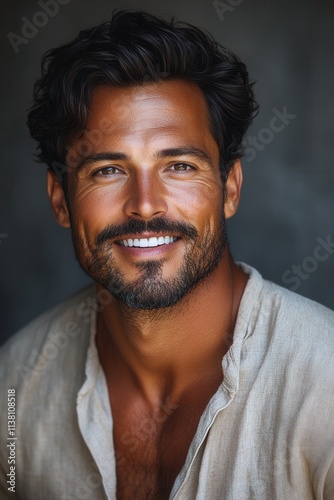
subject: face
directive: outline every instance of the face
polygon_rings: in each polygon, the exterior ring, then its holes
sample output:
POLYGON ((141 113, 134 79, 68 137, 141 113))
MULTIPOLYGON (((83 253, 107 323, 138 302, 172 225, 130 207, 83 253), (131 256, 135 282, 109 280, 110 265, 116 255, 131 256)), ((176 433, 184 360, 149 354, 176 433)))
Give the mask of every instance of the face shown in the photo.
POLYGON ((201 91, 193 84, 181 81, 171 81, 128 88, 99 87, 94 90, 85 134, 70 144, 67 157, 70 213, 68 213, 63 193, 54 176, 49 176, 49 195, 58 220, 64 226, 71 226, 75 253, 84 271, 123 303, 132 308, 156 309, 173 306, 200 282, 216 269, 223 256, 226 243, 224 204, 228 209, 227 217, 234 214, 238 200, 240 187, 233 176, 227 180, 225 201, 219 169, 219 156, 218 147, 211 134, 206 103, 201 91))

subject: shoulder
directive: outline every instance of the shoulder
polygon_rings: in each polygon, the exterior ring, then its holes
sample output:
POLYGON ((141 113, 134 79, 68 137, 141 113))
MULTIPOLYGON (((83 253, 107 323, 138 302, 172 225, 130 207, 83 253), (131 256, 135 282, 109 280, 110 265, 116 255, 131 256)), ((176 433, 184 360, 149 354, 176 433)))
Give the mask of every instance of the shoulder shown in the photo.
POLYGON ((259 364, 265 363, 268 367, 269 373, 288 374, 291 381, 303 378, 309 381, 309 387, 319 384, 331 391, 334 387, 334 312, 319 304, 262 278, 260 274, 254 269, 242 264, 246 272, 250 275, 241 306, 242 323, 247 331, 243 348, 244 352, 250 355, 249 362, 254 363, 256 358, 259 364))
MULTIPOLYGON (((97 307, 95 287, 89 286, 40 316, 17 333, 0 349, 0 406, 2 413, 6 412, 9 400, 14 408, 13 432, 15 436, 21 437, 16 453, 16 469, 22 473, 37 470, 42 457, 47 456, 50 449, 54 450, 54 457, 61 456, 61 449, 69 443, 74 453, 78 453, 81 442, 76 421, 76 404, 78 392, 86 379, 86 367, 90 343, 95 332, 95 320, 97 307)), ((5 471, 8 465, 6 448, 2 446, 0 450, 0 471, 5 471)), ((7 419, 1 419, 0 424, 0 436, 8 436, 7 419)), ((52 467, 51 462, 46 461, 45 468, 52 467)))
POLYGON ((95 297, 95 286, 90 285, 38 317, 10 338, 0 349, 0 378, 8 386, 18 386, 33 373, 41 375, 54 366, 56 359, 59 366, 61 359, 71 357, 74 345, 80 343, 84 345, 88 343, 92 320, 95 315, 94 303, 95 297))
POLYGON ((334 311, 316 302, 295 293, 267 280, 263 279, 257 271, 249 266, 241 264, 244 269, 249 275, 249 281, 245 291, 246 300, 251 306, 252 313, 249 319, 250 322, 259 327, 263 326, 267 331, 273 334, 294 338, 298 343, 298 340, 305 344, 310 341, 323 343, 334 348, 334 311))
POLYGON ((334 349, 334 311, 314 301, 304 297, 273 283, 265 280, 262 293, 262 313, 266 315, 275 321, 275 330, 289 335, 305 344, 311 342, 322 343, 334 349))
POLYGON ((265 408, 274 415, 279 415, 294 426, 298 420, 298 427, 304 431, 306 436, 312 435, 312 443, 316 449, 321 449, 320 442, 325 447, 327 434, 324 430, 333 431, 334 393, 334 312, 323 306, 262 278, 257 271, 251 269, 249 282, 245 290, 249 303, 248 317, 243 318, 246 332, 243 347, 243 380, 250 379, 259 390, 265 408))

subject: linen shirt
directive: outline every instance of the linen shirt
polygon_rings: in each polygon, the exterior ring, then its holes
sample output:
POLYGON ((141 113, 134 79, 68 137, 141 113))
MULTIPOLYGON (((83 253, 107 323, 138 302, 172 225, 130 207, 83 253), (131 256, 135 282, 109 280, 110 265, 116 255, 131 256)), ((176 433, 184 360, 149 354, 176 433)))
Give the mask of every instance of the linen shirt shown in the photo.
MULTIPOLYGON (((222 360, 223 381, 203 412, 183 466, 175 482, 169 498, 177 500, 274 500, 334 500, 334 313, 327 308, 262 279, 259 272, 241 263, 249 277, 239 308, 232 344, 222 360)), ((95 344, 95 324, 97 305, 94 286, 90 286, 41 316, 10 339, 0 351, 0 402, 1 406, 0 481, 0 499, 37 500, 116 499, 116 459, 113 441, 113 423, 106 382, 95 344), (15 389, 15 441, 8 437, 7 402, 8 389, 15 389), (10 448, 7 443, 15 444, 15 493, 8 491, 10 448)))

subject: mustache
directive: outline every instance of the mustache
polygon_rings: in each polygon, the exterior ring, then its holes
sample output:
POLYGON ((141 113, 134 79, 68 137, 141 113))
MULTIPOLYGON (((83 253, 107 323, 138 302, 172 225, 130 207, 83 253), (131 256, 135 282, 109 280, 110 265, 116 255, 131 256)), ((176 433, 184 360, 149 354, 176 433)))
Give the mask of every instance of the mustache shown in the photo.
POLYGON ((157 232, 177 233, 191 239, 195 239, 198 237, 198 233, 195 227, 190 224, 171 220, 163 217, 158 217, 148 221, 144 221, 135 219, 130 219, 123 223, 118 225, 110 225, 100 232, 96 239, 96 245, 98 246, 111 239, 131 234, 138 236, 146 231, 157 232))

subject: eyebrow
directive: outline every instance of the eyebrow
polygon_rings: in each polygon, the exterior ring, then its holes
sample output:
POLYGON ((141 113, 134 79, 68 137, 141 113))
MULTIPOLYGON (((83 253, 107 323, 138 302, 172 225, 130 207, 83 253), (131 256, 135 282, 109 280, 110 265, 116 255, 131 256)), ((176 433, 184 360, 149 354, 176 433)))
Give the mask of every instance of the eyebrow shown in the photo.
POLYGON ((171 148, 161 150, 154 156, 158 159, 180 156, 190 156, 197 159, 205 162, 209 164, 212 169, 213 163, 211 157, 204 151, 198 148, 190 146, 185 147, 171 148))
MULTIPOLYGON (((167 158, 185 156, 189 156, 202 161, 206 162, 213 169, 213 162, 210 156, 204 151, 196 147, 190 146, 183 147, 169 148, 158 151, 154 156, 155 159, 163 159, 167 158)), ((120 152, 102 152, 88 155, 80 160, 76 168, 77 172, 81 170, 90 164, 100 161, 129 161, 132 159, 127 154, 120 152)))
POLYGON ((100 152, 102 153, 97 153, 88 155, 80 160, 76 168, 77 171, 79 171, 91 164, 100 161, 113 161, 128 160, 129 158, 125 153, 117 152, 100 152))

